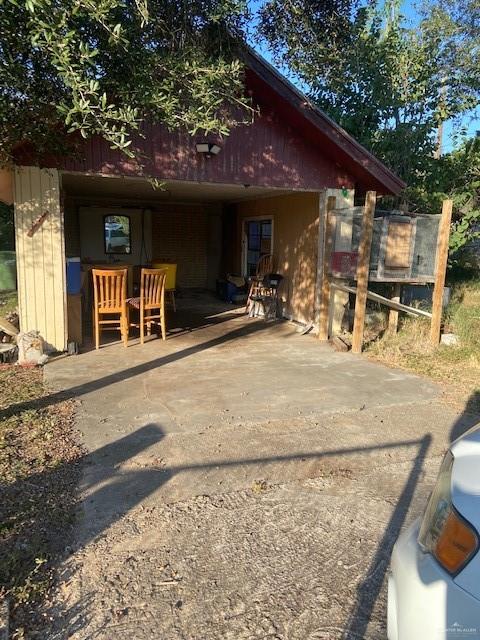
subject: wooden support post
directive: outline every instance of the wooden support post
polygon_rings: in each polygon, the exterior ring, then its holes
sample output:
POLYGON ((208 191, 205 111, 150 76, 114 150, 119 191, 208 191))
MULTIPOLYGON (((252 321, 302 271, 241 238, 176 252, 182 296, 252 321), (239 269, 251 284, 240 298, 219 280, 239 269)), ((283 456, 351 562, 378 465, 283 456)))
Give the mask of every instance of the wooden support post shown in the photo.
MULTIPOLYGON (((398 324, 399 314, 398 310, 390 309, 389 316, 388 331, 393 334, 396 334, 398 329, 398 324)), ((394 283, 393 288, 392 302, 400 303, 401 295, 401 289, 402 287, 401 283, 394 283)))
MULTIPOLYGON (((326 205, 326 215, 324 231, 324 246, 322 270, 322 277, 320 294, 319 317, 319 325, 318 338, 323 341, 329 340, 329 313, 330 291, 330 277, 329 273, 331 256, 333 246, 335 225, 335 219, 331 212, 336 208, 336 198, 333 196, 329 196, 326 205)), ((319 228, 319 234, 323 230, 319 228)))
POLYGON ((374 216, 376 201, 376 192, 372 191, 368 191, 366 195, 365 206, 363 216, 361 237, 359 247, 356 277, 357 281, 357 293, 355 305, 355 312, 352 342, 352 353, 361 353, 363 344, 363 335, 365 319, 369 272, 371 247, 373 231, 374 216))
POLYGON ((452 200, 444 200, 442 208, 442 213, 439 228, 437 244, 436 259, 435 280, 432 304, 432 314, 430 338, 432 344, 435 346, 439 345, 443 304, 443 295, 446 276, 451 218, 453 204, 452 200))
POLYGON ((345 312, 349 299, 349 294, 338 289, 333 289, 330 284, 331 293, 330 298, 329 323, 329 339, 342 333, 343 323, 345 312))

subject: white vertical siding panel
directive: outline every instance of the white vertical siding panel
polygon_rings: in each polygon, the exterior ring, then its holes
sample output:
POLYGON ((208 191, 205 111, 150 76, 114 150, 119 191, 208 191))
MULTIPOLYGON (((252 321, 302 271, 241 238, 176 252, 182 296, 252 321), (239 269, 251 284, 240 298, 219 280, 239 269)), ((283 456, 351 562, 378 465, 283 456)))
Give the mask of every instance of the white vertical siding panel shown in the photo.
POLYGON ((26 265, 23 258, 26 254, 25 242, 27 227, 26 213, 24 207, 17 205, 25 200, 25 190, 26 186, 25 171, 22 167, 18 167, 15 172, 14 185, 14 199, 15 205, 14 209, 16 240, 16 252, 18 301, 20 325, 22 327, 26 326, 27 320, 27 296, 26 265))
POLYGON ((55 304, 56 294, 55 290, 56 284, 55 278, 56 272, 55 264, 56 260, 53 252, 54 240, 52 242, 53 227, 55 223, 56 217, 55 189, 51 175, 44 172, 40 173, 42 201, 40 215, 45 211, 50 211, 49 216, 39 231, 39 252, 42 257, 42 276, 40 287, 46 300, 44 318, 44 331, 50 329, 56 336, 57 326, 55 312, 55 304))
MULTIPOLYGON (((46 339, 45 332, 46 324, 44 314, 41 313, 45 306, 45 292, 44 288, 45 268, 45 263, 44 259, 42 237, 45 224, 49 224, 47 219, 40 228, 34 234, 32 238, 27 238, 27 242, 31 247, 29 260, 31 264, 29 271, 29 277, 33 279, 35 295, 32 299, 32 305, 34 309, 34 325, 46 339)), ((43 205, 44 195, 42 181, 41 170, 34 166, 30 171, 30 191, 31 197, 27 207, 31 213, 29 223, 30 228, 43 212, 43 205)))
POLYGON ((63 337, 64 344, 66 347, 66 310, 67 306, 66 287, 65 262, 64 220, 58 173, 50 183, 49 198, 49 206, 51 211, 55 210, 56 214, 51 219, 51 223, 48 232, 48 242, 50 247, 50 251, 52 268, 52 280, 51 285, 53 289, 52 303, 51 307, 52 313, 52 318, 56 328, 56 335, 63 337))
POLYGON ((58 171, 53 169, 40 169, 36 167, 18 167, 15 173, 15 217, 17 253, 18 286, 21 329, 25 331, 37 329, 47 342, 47 347, 53 350, 64 350, 66 346, 66 295, 63 214, 60 202, 60 191, 58 171), (27 232, 46 210, 48 215, 41 226, 30 239, 27 232))

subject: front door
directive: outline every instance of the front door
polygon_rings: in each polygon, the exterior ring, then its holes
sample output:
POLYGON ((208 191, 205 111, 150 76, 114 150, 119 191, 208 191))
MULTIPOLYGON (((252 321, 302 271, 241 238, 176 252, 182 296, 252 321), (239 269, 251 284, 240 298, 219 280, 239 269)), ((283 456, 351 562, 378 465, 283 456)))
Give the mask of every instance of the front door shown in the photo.
POLYGON ((272 254, 272 218, 267 218, 263 219, 257 218, 258 219, 246 220, 244 224, 244 259, 243 263, 245 276, 250 276, 255 275, 258 262, 262 256, 272 254))

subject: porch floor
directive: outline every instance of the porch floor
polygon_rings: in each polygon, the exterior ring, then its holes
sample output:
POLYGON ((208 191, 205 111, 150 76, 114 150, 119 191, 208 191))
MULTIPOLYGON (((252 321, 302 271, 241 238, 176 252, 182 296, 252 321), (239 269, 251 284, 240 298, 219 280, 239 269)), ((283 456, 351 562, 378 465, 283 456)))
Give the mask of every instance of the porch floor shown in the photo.
POLYGON ((154 334, 141 346, 138 337, 131 337, 127 348, 105 331, 99 351, 94 350, 90 341, 81 355, 53 360, 46 368, 48 383, 82 400, 83 408, 81 420, 87 447, 92 450, 152 422, 166 434, 183 432, 198 433, 206 429, 222 430, 235 428, 241 430, 255 424, 313 416, 323 413, 396 405, 435 397, 438 392, 435 385, 403 371, 390 369, 349 354, 336 353, 328 345, 319 343, 313 335, 301 336, 301 327, 286 321, 270 322, 246 317, 243 307, 236 307, 217 301, 214 297, 200 295, 178 300, 178 312, 167 311, 168 338, 164 343, 154 334))

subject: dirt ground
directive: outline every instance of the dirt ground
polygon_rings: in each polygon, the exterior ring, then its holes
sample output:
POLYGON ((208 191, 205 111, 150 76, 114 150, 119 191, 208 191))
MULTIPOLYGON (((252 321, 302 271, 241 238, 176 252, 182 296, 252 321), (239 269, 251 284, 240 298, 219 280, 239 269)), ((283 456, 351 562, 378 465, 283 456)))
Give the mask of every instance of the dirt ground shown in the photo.
POLYGON ((391 549, 400 529, 421 513, 443 453, 450 440, 475 421, 473 417, 443 405, 440 389, 423 379, 346 354, 336 354, 287 323, 269 325, 229 311, 194 307, 177 314, 172 339, 128 347, 109 345, 102 350, 54 362, 47 366, 47 380, 60 390, 50 401, 74 396, 82 402, 76 419, 88 450, 80 489, 83 501, 73 546, 65 550, 56 609, 44 612, 53 618, 50 639, 103 640, 118 638, 204 640, 386 638, 386 577, 391 549))

